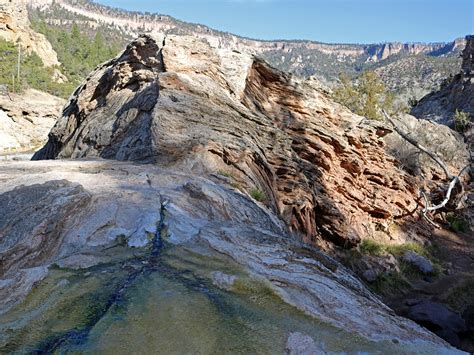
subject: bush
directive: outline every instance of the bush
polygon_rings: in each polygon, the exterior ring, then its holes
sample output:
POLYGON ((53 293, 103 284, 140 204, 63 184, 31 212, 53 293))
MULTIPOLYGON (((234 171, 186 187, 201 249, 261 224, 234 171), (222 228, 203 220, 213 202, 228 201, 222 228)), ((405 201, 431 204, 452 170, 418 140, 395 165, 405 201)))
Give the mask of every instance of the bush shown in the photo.
POLYGON ((383 245, 371 240, 366 239, 362 241, 359 247, 361 252, 361 253, 365 254, 376 255, 381 255, 384 251, 384 247, 383 245))
POLYGON ((467 232, 470 230, 470 226, 469 221, 465 216, 455 213, 448 213, 446 217, 446 219, 449 224, 451 229, 456 232, 467 232))
POLYGON ((250 190, 250 196, 257 201, 261 202, 266 200, 266 196, 264 192, 258 188, 254 188, 250 190))
POLYGON ((454 124, 455 130, 462 133, 463 132, 469 127, 470 123, 470 117, 469 113, 462 111, 460 111, 456 109, 454 117, 454 124))

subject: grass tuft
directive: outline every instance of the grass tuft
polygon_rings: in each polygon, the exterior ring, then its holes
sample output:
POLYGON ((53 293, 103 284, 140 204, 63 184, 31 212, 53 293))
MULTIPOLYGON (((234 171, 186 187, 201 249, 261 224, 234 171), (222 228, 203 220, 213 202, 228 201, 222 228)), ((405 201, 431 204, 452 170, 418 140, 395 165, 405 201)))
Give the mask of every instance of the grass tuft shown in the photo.
POLYGON ((251 197, 257 201, 262 202, 266 200, 267 199, 265 193, 261 190, 258 188, 255 187, 251 189, 249 193, 251 197))

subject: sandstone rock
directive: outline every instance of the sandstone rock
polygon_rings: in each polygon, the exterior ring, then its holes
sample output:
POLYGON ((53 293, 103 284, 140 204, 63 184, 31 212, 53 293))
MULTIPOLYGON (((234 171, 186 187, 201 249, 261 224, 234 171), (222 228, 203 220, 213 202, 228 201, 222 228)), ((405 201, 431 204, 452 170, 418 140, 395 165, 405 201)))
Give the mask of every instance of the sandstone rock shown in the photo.
POLYGON ((45 143, 50 130, 60 115, 61 109, 66 101, 57 97, 35 90, 28 90, 21 95, 11 94, 11 99, 7 96, 0 95, 0 155, 8 153, 17 153, 33 151, 45 143))
POLYGON ((438 334, 444 338, 449 340, 451 344, 459 344, 459 340, 458 333, 459 333, 465 330, 465 322, 458 314, 450 310, 443 305, 435 302, 423 301, 411 307, 408 313, 408 317, 423 325, 427 328, 438 334))
POLYGON ((286 349, 288 355, 321 355, 325 354, 324 350, 319 346, 315 342, 312 338, 299 332, 295 332, 290 334, 287 341, 286 349))
POLYGON ((463 54, 463 60, 462 69, 460 73, 452 78, 446 80, 446 82, 439 90, 429 94, 422 98, 412 110, 411 114, 419 118, 427 119, 447 125, 454 126, 453 118, 456 110, 464 111, 470 114, 471 122, 474 115, 474 71, 472 61, 472 57, 474 53, 474 35, 466 36, 466 45, 463 54))
POLYGON ((427 274, 431 274, 435 271, 433 265, 430 260, 415 252, 411 251, 406 251, 403 256, 403 260, 406 262, 411 264, 420 270, 422 273, 427 274))
MULTIPOLYGON (((323 246, 329 241, 345 247, 355 246, 365 234, 376 231, 376 223, 400 217, 399 223, 408 223, 413 219, 408 212, 416 207, 417 181, 399 169, 393 158, 384 152, 381 136, 387 134, 380 125, 355 115, 306 83, 272 68, 261 60, 244 53, 213 48, 205 41, 191 37, 171 36, 157 38, 142 36, 128 46, 123 54, 100 67, 87 78, 72 97, 63 114, 51 132, 48 143, 35 155, 35 159, 100 157, 110 159, 150 162, 208 176, 219 170, 230 171, 237 186, 248 191, 256 187, 265 193, 268 206, 288 224, 293 232, 307 242, 323 246)), ((409 239, 410 232, 402 238, 409 239)), ((406 233, 401 229, 396 233, 406 233)))
POLYGON ((231 289, 233 285, 237 278, 236 276, 223 273, 219 271, 217 271, 212 273, 213 283, 217 286, 224 289, 229 290, 231 289))
MULTIPOLYGON (((397 116, 397 123, 400 129, 416 139, 422 145, 435 153, 442 158, 445 163, 450 167, 453 174, 457 174, 469 161, 469 151, 460 134, 443 125, 435 123, 431 121, 417 118, 407 114, 397 116)), ((429 178, 436 172, 441 173, 439 166, 428 157, 397 134, 388 134, 384 139, 388 152, 396 157, 400 162, 402 167, 413 174, 423 174, 429 178)))

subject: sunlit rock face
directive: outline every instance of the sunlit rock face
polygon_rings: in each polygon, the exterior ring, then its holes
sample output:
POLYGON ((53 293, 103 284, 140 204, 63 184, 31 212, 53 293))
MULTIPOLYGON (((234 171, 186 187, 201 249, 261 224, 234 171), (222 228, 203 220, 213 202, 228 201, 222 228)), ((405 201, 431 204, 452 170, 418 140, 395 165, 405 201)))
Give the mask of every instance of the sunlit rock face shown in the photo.
POLYGON ((408 227, 395 229, 400 239, 412 238, 410 213, 416 207, 417 182, 399 169, 395 160, 384 151, 382 137, 389 132, 377 123, 355 115, 306 83, 274 69, 262 61, 247 54, 212 47, 205 41, 191 37, 171 36, 159 38, 143 36, 130 44, 122 55, 103 65, 90 75, 76 91, 51 133, 48 144, 35 155, 35 159, 99 157, 109 159, 150 162, 204 175, 225 170, 242 190, 260 189, 264 194, 267 206, 284 220, 294 234, 315 245, 328 246, 332 243, 346 247, 354 246, 367 235, 384 234, 392 222, 408 227))

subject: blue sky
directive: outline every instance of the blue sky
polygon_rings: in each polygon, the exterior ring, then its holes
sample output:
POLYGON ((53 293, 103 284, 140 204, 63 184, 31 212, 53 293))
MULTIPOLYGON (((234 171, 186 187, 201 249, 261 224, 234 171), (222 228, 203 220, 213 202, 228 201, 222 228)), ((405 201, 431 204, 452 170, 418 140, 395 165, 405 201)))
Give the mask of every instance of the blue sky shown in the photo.
POLYGON ((129 10, 155 12, 169 15, 185 21, 204 24, 213 28, 253 38, 266 39, 307 39, 325 42, 348 43, 373 43, 389 41, 416 42, 431 42, 448 41, 474 33, 474 0, 95 0, 96 2, 129 10))

